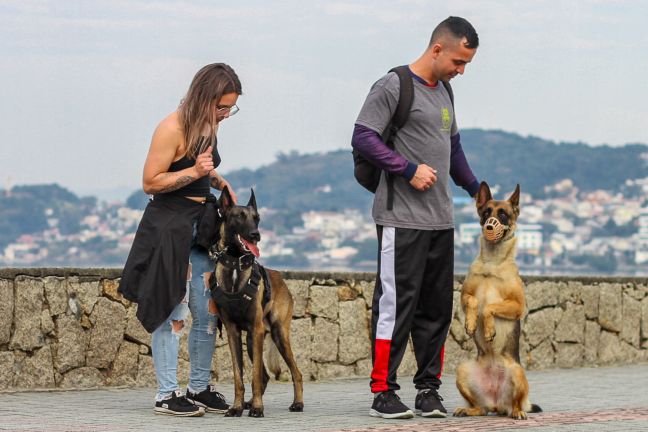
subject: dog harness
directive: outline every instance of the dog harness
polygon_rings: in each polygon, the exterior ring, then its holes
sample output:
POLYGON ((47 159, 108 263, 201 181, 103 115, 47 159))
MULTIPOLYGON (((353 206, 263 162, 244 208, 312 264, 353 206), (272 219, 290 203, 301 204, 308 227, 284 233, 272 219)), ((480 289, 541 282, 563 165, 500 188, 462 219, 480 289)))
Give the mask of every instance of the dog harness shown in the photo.
POLYGON ((232 256, 223 251, 217 255, 216 264, 221 263, 227 267, 235 269, 239 272, 247 269, 251 267, 252 269, 250 277, 242 289, 235 292, 226 292, 218 282, 215 272, 212 272, 210 280, 210 289, 211 295, 216 303, 217 308, 225 311, 230 319, 236 324, 243 327, 251 322, 248 318, 248 311, 258 292, 259 284, 262 278, 265 288, 263 293, 262 308, 265 308, 271 297, 271 285, 266 269, 258 263, 253 254, 248 254, 237 257, 232 256))

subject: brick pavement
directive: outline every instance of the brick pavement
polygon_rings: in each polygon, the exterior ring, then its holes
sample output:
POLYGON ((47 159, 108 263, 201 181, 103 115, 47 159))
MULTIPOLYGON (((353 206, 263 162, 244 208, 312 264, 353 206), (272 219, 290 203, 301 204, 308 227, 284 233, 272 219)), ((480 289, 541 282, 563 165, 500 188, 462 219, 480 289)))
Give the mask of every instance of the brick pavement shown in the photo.
MULTIPOLYGON (((0 393, 0 430, 25 431, 184 431, 191 429, 222 431, 363 431, 385 432, 526 430, 535 431, 648 431, 648 364, 620 367, 530 372, 531 400, 543 407, 544 412, 530 415, 528 421, 516 421, 503 417, 428 419, 394 420, 388 421, 367 416, 371 400, 366 379, 341 380, 305 384, 305 413, 290 413, 287 409, 292 399, 292 385, 284 383, 270 383, 265 400, 266 415, 265 419, 239 418, 225 418, 219 415, 209 414, 201 418, 177 418, 154 415, 152 411, 154 389, 114 389, 83 391, 0 393)), ((450 412, 463 403, 454 385, 454 376, 445 376, 441 393, 450 412)), ((403 389, 400 393, 403 401, 412 405, 415 393, 411 385, 411 378, 401 378, 403 389)), ((231 401, 233 385, 225 383, 219 388, 231 401)))

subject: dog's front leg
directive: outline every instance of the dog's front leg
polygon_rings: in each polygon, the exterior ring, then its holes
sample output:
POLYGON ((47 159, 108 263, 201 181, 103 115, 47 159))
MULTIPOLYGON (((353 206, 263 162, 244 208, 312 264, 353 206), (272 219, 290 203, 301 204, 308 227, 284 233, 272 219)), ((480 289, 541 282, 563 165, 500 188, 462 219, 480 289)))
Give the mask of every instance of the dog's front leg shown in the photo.
POLYGON ((265 335, 265 331, 262 320, 260 316, 253 328, 253 335, 252 339, 253 343, 253 348, 252 353, 253 359, 252 392, 253 392, 252 405, 249 412, 249 417, 264 417, 264 409, 262 399, 264 388, 263 344, 265 335))
POLYGON ((227 417, 241 417, 243 410, 244 389, 243 378, 243 368, 242 349, 241 332, 237 325, 226 323, 226 328, 232 360, 233 375, 235 387, 235 397, 234 402, 225 415, 227 417))
POLYGON ((461 298, 462 304, 465 314, 465 327, 466 333, 470 336, 472 336, 476 330, 478 315, 478 302, 477 298, 470 294, 463 292, 461 298))
POLYGON ((484 307, 484 314, 483 318, 484 324, 484 337, 486 341, 492 341, 495 337, 495 317, 511 320, 519 320, 522 316, 524 309, 524 305, 517 300, 512 300, 512 299, 496 303, 492 303, 484 307))

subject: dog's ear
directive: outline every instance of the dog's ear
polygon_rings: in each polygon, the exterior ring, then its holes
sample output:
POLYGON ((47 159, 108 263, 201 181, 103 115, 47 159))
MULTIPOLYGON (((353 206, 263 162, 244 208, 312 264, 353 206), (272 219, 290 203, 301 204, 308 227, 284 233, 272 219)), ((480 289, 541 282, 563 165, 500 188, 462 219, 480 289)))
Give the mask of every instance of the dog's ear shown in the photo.
POLYGON ((257 206, 256 201, 255 194, 253 189, 251 189, 251 195, 249 200, 247 204, 247 206, 249 206, 253 207, 256 212, 257 210, 257 206))
POLYGON ((519 213, 519 205, 520 191, 520 187, 518 183, 515 190, 509 198, 508 200, 517 213, 519 213))
POLYGON ((492 195, 490 189, 488 185, 485 181, 482 181, 480 185, 479 190, 477 195, 476 206, 479 212, 488 201, 492 200, 492 195))
POLYGON ((233 205, 233 200, 227 186, 226 185, 223 189, 219 198, 220 208, 224 209, 228 209, 232 207, 233 205))

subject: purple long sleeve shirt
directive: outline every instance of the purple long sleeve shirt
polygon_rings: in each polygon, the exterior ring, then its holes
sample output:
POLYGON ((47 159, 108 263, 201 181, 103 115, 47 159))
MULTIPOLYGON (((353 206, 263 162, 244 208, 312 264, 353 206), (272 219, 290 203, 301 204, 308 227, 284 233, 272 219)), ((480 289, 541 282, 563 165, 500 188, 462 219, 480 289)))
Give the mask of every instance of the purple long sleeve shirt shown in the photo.
MULTIPOLYGON (((364 126, 356 124, 354 130, 352 140, 352 146, 371 162, 386 172, 402 176, 409 181, 413 178, 418 166, 388 147, 382 140, 381 136, 376 132, 364 126)), ((479 183, 469 166, 462 148, 459 133, 451 137, 450 175, 455 184, 467 191, 470 196, 474 196, 479 191, 479 183)))

